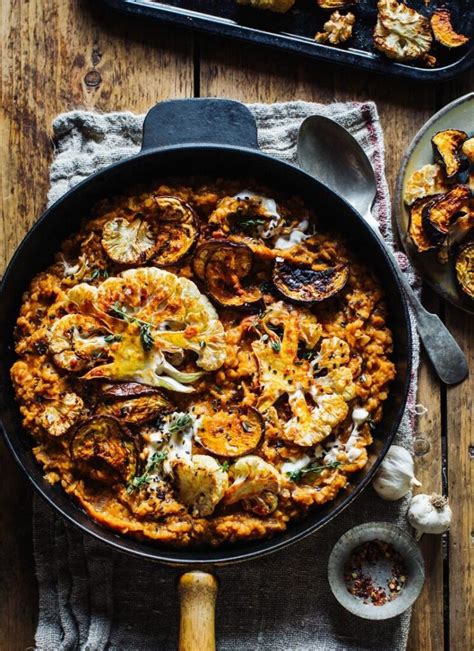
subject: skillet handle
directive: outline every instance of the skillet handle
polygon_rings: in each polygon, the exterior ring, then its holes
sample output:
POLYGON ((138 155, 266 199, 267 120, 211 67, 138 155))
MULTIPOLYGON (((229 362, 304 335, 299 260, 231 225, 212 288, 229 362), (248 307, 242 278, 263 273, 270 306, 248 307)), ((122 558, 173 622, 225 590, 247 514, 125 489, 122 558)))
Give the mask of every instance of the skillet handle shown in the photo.
POLYGON ((178 651, 215 651, 215 605, 217 593, 217 579, 211 574, 200 571, 193 571, 184 574, 180 577, 178 586, 180 598, 181 610, 179 641, 178 651))
POLYGON ((256 121, 254 117, 248 108, 241 103, 233 100, 196 98, 192 99, 169 100, 158 103, 147 114, 144 121, 142 151, 176 145, 203 144, 226 145, 258 149, 256 121))

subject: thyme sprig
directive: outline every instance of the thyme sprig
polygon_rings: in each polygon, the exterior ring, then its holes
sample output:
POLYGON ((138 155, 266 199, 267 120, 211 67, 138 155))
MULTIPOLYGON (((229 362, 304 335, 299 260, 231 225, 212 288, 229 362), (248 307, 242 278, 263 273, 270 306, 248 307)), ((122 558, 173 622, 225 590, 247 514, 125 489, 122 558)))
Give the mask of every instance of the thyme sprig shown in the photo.
POLYGON ((170 422, 168 426, 169 433, 174 433, 182 431, 189 427, 192 423, 192 417, 186 413, 182 413, 175 416, 170 422))
POLYGON ((153 453, 148 462, 142 475, 134 477, 129 483, 127 487, 127 493, 132 494, 135 490, 139 490, 148 484, 152 479, 153 474, 159 464, 163 462, 167 457, 167 453, 162 451, 158 451, 153 453))
POLYGON ((257 228, 265 224, 265 220, 257 218, 258 219, 249 219, 241 221, 238 224, 239 228, 245 232, 250 234, 257 228))
POLYGON ((128 323, 139 325, 140 333, 140 340, 144 350, 148 352, 153 348, 154 342, 154 338, 151 330, 154 328, 153 324, 138 318, 130 315, 122 308, 118 302, 115 302, 114 305, 110 311, 110 314, 115 317, 128 323))
POLYGON ((319 474, 323 471, 327 469, 336 469, 342 465, 340 461, 335 461, 324 465, 310 464, 307 466, 298 470, 290 471, 286 473, 290 480, 296 482, 300 481, 303 476, 310 473, 319 474))

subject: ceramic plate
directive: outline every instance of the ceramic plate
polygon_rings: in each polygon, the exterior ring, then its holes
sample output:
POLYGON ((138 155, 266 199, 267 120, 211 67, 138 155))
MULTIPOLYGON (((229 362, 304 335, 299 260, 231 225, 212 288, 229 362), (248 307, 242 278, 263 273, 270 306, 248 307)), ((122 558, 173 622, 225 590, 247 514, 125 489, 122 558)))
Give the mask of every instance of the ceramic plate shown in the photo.
POLYGON ((474 314, 474 301, 464 294, 460 289, 456 280, 453 261, 443 264, 439 263, 436 257, 436 253, 429 253, 419 254, 407 236, 407 231, 409 223, 409 213, 403 201, 403 191, 407 180, 413 172, 426 164, 434 163, 431 141, 432 136, 438 131, 450 128, 464 130, 472 137, 474 130, 474 93, 470 93, 450 103, 433 116, 420 130, 413 139, 403 160, 397 183, 395 202, 395 212, 400 238, 404 248, 410 260, 427 283, 439 294, 448 301, 467 312, 474 314))

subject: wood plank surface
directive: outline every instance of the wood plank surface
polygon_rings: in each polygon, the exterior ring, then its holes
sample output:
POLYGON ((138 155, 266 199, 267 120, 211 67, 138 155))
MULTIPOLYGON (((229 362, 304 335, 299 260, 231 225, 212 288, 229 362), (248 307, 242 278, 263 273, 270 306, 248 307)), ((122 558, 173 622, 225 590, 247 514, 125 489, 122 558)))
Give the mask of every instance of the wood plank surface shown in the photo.
MULTIPOLYGON (((419 127, 439 107, 474 87, 474 74, 465 75, 458 81, 435 87, 362 74, 216 38, 196 37, 96 8, 92 1, 29 0, 3 0, 0 17, 2 82, 1 87, 0 160, 2 197, 0 243, 0 264, 4 265, 32 222, 44 207, 48 183, 47 170, 51 156, 50 123, 56 113, 75 108, 144 111, 158 99, 186 96, 222 96, 253 102, 272 102, 299 99, 322 102, 376 100, 385 134, 387 175, 392 190, 404 150, 419 127)), ((424 357, 420 368, 419 401, 429 408, 428 414, 418 421, 416 471, 425 491, 442 491, 442 462, 443 434, 447 455, 448 488, 455 516, 449 540, 449 600, 444 602, 443 550, 440 537, 426 537, 421 541, 427 569, 426 586, 414 609, 409 645, 409 651, 474 648, 472 626, 472 566, 473 562, 472 477, 473 452, 472 381, 446 391, 441 388, 424 357), (444 630, 443 611, 446 607, 448 630, 444 630)), ((31 491, 0 443, 0 526, 2 530, 0 553, 0 650, 17 651, 32 645, 37 612, 37 599, 31 545, 31 491)), ((446 321, 470 357, 470 368, 474 369, 473 319, 442 303, 431 293, 425 292, 427 306, 446 315, 446 321)))
MULTIPOLYGON (((141 112, 160 99, 193 95, 193 39, 191 34, 178 33, 156 26, 147 29, 141 22, 96 9, 92 2, 51 0, 3 0, 1 12, 1 72, 0 164, 2 197, 0 241, 0 264, 2 269, 21 239, 45 205, 48 182, 48 166, 53 149, 50 139, 50 123, 57 113, 77 108, 97 109, 101 111, 126 110, 141 112)), ((2 532, 0 547, 0 651, 21 651, 32 645, 37 616, 37 591, 32 558, 31 525, 31 490, 0 441, 0 528, 2 532)))

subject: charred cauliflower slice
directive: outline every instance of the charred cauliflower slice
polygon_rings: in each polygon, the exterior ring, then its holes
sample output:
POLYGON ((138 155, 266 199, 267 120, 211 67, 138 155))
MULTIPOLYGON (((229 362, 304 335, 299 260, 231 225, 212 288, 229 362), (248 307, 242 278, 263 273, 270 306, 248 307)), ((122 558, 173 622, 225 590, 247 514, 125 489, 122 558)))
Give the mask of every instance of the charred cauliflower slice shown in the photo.
POLYGON ((59 400, 46 405, 38 419, 38 423, 52 436, 60 436, 66 433, 75 423, 82 414, 84 407, 83 401, 76 393, 66 393, 59 402, 59 400))
POLYGON ((216 506, 222 499, 228 486, 228 475, 219 463, 212 457, 205 455, 194 455, 192 460, 178 460, 173 467, 173 471, 180 500, 187 506, 191 508, 193 517, 205 517, 212 514, 216 506))
POLYGON ((428 54, 433 41, 429 20, 425 17, 406 5, 395 0, 379 0, 378 5, 378 16, 374 34, 374 41, 375 47, 389 58, 402 62, 412 61, 428 54))
POLYGON ((269 493, 277 496, 280 491, 282 480, 280 473, 273 466, 257 456, 253 455, 248 455, 240 458, 230 469, 229 474, 232 483, 226 492, 224 499, 225 504, 233 504, 241 500, 250 500, 259 496, 265 495, 266 500, 269 493))
POLYGON ((325 22, 323 27, 325 31, 316 33, 315 40, 319 43, 328 43, 332 45, 338 45, 347 41, 352 35, 353 28, 355 21, 355 16, 350 12, 342 16, 338 11, 334 11, 331 15, 328 21, 325 22))
POLYGON ((404 191, 404 200, 406 204, 410 206, 420 199, 430 196, 447 192, 449 188, 446 181, 443 171, 440 165, 436 164, 428 164, 414 171, 406 183, 404 191))
POLYGON ((121 264, 131 265, 144 263, 152 257, 155 251, 155 241, 152 235, 149 225, 143 220, 137 217, 133 221, 129 221, 123 218, 116 218, 106 223, 103 230, 102 244, 109 258, 114 262, 121 264))
POLYGON ((225 344, 223 327, 214 308, 193 282, 157 268, 139 268, 126 271, 116 277, 110 277, 97 287, 85 284, 77 285, 68 292, 68 297, 81 312, 91 315, 100 323, 106 323, 115 341, 111 342, 108 352, 109 363, 96 366, 83 377, 87 380, 104 379, 137 382, 181 392, 189 392, 194 389, 185 386, 200 378, 201 372, 185 373, 174 367, 168 357, 191 350, 197 355, 196 364, 204 370, 215 370, 221 366, 225 358, 225 344))
POLYGON ((237 4, 244 5, 249 5, 255 8, 259 9, 270 10, 279 13, 285 13, 293 7, 295 0, 237 0, 237 4))

